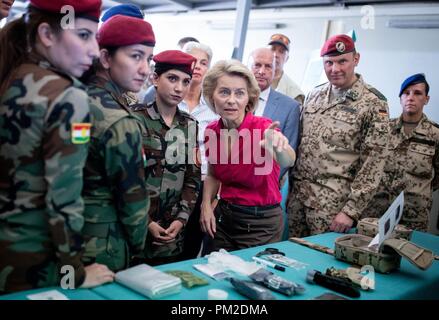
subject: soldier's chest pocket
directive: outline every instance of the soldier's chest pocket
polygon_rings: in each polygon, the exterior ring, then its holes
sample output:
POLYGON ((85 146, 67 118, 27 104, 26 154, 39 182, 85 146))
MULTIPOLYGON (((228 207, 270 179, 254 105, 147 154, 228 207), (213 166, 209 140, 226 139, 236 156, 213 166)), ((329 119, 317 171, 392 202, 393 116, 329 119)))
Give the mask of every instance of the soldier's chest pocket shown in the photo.
POLYGON ((319 125, 319 117, 318 108, 311 106, 311 107, 306 109, 303 114, 302 123, 302 138, 301 136, 302 141, 303 141, 310 138, 314 138, 319 136, 319 130, 321 130, 321 125, 319 125))
POLYGON ((143 135, 143 151, 145 159, 144 158, 145 168, 150 169, 155 166, 164 164, 165 152, 165 146, 164 146, 161 138, 157 135, 143 135))
POLYGON ((347 149, 351 149, 354 146, 358 131, 357 121, 358 115, 354 113, 343 111, 336 111, 332 113, 327 115, 325 121, 324 127, 322 135, 324 141, 329 144, 332 145, 347 149))
POLYGON ((407 172, 417 176, 430 177, 432 172, 433 160, 435 153, 435 146, 432 144, 415 143, 411 142, 408 148, 407 155, 407 172))

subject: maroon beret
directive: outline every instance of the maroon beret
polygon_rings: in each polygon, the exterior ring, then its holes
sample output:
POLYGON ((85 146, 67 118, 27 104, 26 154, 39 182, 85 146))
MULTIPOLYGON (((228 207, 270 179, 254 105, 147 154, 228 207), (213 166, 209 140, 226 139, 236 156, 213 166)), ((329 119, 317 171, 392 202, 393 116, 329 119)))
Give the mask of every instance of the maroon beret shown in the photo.
POLYGON ((55 13, 62 14, 61 10, 63 6, 71 5, 74 8, 76 17, 88 18, 98 22, 101 11, 102 0, 98 0, 42 0, 30 0, 31 5, 41 10, 55 13))
POLYGON ((148 46, 155 46, 155 36, 151 25, 147 22, 145 20, 129 16, 121 15, 115 15, 102 24, 97 35, 99 45, 102 47, 115 47, 126 46, 136 44, 144 44, 148 46))
POLYGON ((346 35, 342 34, 340 35, 336 35, 331 37, 326 41, 321 50, 320 55, 321 57, 326 56, 335 56, 351 52, 355 50, 355 45, 353 39, 346 35))
POLYGON ((191 55, 178 50, 168 50, 160 53, 154 56, 153 59, 155 63, 155 72, 159 75, 167 71, 172 69, 176 69, 186 73, 192 76, 193 71, 196 63, 196 59, 191 55))

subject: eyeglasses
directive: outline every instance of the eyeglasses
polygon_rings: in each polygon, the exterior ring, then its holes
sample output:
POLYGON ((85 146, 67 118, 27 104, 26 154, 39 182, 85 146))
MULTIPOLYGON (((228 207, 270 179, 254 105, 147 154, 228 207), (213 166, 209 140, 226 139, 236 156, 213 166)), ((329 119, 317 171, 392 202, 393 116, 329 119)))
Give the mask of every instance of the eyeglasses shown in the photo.
POLYGON ((290 39, 286 36, 282 34, 275 34, 271 36, 271 41, 280 41, 286 45, 289 46, 290 44, 290 39))

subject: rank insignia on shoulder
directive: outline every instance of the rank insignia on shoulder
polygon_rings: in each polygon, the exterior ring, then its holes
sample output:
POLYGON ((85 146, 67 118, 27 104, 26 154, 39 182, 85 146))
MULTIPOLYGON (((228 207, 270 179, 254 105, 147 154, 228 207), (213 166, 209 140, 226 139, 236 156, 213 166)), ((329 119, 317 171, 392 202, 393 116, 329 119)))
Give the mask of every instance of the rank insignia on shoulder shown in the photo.
POLYGON ((375 88, 373 87, 369 87, 369 91, 371 92, 375 95, 381 100, 383 101, 387 101, 387 98, 379 91, 375 88))
POLYGON ((91 124, 89 123, 73 123, 72 128, 72 143, 75 144, 84 144, 90 141, 90 134, 91 124))

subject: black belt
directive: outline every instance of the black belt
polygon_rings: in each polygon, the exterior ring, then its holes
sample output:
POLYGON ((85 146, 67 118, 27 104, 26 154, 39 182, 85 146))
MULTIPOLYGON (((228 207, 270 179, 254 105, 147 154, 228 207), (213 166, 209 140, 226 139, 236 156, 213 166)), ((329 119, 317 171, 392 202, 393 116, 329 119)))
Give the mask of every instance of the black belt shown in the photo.
POLYGON ((223 205, 230 210, 242 213, 248 214, 259 217, 263 217, 265 215, 266 211, 274 209, 280 207, 280 204, 271 205, 267 206, 249 206, 239 205, 233 204, 225 200, 221 199, 220 198, 219 203, 223 205))

